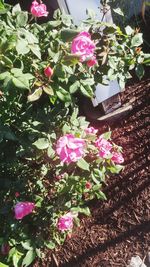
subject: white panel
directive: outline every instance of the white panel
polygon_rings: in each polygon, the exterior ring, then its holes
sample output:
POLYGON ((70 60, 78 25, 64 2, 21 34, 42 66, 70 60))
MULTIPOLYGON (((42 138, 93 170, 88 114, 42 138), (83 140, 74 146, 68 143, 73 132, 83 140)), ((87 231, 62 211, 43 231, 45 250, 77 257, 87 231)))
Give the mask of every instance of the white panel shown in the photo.
POLYGON ((65 0, 57 0, 59 6, 61 10, 65 12, 66 13, 68 13, 68 9, 66 5, 65 0))
POLYGON ((99 102, 100 103, 116 94, 120 92, 120 88, 118 82, 116 81, 110 81, 108 85, 106 85, 98 84, 96 87, 95 96, 96 94, 96 99, 95 99, 92 101, 94 106, 97 106, 99 102))
POLYGON ((97 16, 97 19, 98 17, 100 21, 103 16, 103 13, 100 13, 99 4, 100 6, 100 1, 98 0, 67 0, 68 7, 70 12, 73 17, 75 23, 78 24, 79 24, 80 21, 87 18, 86 11, 87 9, 91 9, 94 10, 97 16))

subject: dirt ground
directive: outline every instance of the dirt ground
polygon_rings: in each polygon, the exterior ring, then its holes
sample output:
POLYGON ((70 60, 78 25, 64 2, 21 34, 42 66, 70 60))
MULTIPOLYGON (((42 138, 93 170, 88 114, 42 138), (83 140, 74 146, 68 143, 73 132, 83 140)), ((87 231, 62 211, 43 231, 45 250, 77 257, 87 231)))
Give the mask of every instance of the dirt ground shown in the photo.
MULTIPOLYGON (((95 200, 89 203, 92 213, 91 217, 85 217, 81 218, 81 226, 73 236, 67 240, 63 246, 52 252, 48 252, 44 261, 40 262, 36 262, 34 266, 51 267, 55 266, 64 267, 126 267, 132 256, 139 255, 143 260, 147 260, 146 257, 148 251, 150 251, 150 137, 150 78, 132 85, 128 86, 122 96, 122 103, 126 103, 132 99, 133 101, 133 110, 127 116, 122 119, 118 120, 111 125, 98 125, 101 132, 107 131, 109 126, 111 128, 113 140, 119 145, 123 147, 125 162, 125 167, 121 174, 110 177, 108 181, 108 185, 104 188, 108 200, 104 202, 95 200)), ((145 261, 149 267, 148 262, 145 261)))

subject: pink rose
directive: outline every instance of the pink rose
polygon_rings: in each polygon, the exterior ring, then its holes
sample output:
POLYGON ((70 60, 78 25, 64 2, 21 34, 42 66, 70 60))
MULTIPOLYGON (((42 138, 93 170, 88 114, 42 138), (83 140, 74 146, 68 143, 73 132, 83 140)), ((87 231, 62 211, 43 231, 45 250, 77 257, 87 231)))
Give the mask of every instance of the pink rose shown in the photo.
POLYGON ((95 56, 94 56, 89 60, 87 61, 87 65, 88 67, 92 67, 98 63, 95 56))
POLYGON ((59 218, 58 223, 57 225, 59 230, 63 232, 64 231, 71 230, 73 227, 73 217, 74 217, 72 213, 70 212, 66 214, 59 218))
POLYGON ((20 193, 19 192, 15 192, 15 196, 16 198, 20 196, 20 193))
POLYGON ((92 187, 92 185, 88 180, 85 185, 86 190, 87 189, 91 189, 92 187))
POLYGON ((80 61, 82 62, 91 57, 93 57, 94 53, 96 47, 94 43, 91 39, 91 37, 89 33, 87 32, 82 32, 76 36, 73 41, 71 47, 71 53, 80 56, 80 61))
POLYGON ((15 213, 15 217, 17 220, 21 219, 25 216, 31 213, 32 213, 33 209, 35 208, 35 204, 31 202, 20 202, 16 204, 14 208, 15 213))
POLYGON ((46 77, 51 78, 51 77, 53 74, 53 69, 49 66, 44 69, 44 73, 46 77))
POLYGON ((110 153, 111 148, 112 150, 112 146, 110 142, 105 139, 104 139, 101 137, 99 137, 95 143, 99 150, 99 153, 100 157, 104 158, 108 156, 110 153))
POLYGON ((120 164, 124 162, 124 159, 121 153, 119 152, 112 152, 112 156, 111 160, 116 163, 120 164))
POLYGON ((59 156, 61 161, 65 163, 69 163, 78 161, 84 154, 84 150, 85 142, 84 140, 80 138, 76 138, 73 134, 67 134, 62 137, 61 136, 57 142, 56 149, 56 151, 59 156))
POLYGON ((99 129, 95 129, 94 127, 89 127, 85 129, 86 134, 97 134, 98 130, 99 129))
POLYGON ((1 254, 3 255, 7 255, 9 253, 10 247, 8 243, 3 243, 1 246, 1 254))
POLYGON ((49 12, 47 12, 47 8, 45 4, 41 3, 40 4, 35 0, 32 2, 32 4, 30 10, 31 14, 35 17, 40 17, 44 16, 47 17, 49 12))

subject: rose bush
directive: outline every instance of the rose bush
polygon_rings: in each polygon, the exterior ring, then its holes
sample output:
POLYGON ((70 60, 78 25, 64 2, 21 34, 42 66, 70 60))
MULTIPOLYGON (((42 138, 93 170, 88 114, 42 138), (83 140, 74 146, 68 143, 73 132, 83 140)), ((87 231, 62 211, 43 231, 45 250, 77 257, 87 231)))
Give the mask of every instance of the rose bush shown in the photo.
POLYGON ((143 73, 143 64, 149 63, 141 49, 137 50, 142 43, 142 35, 128 27, 124 33, 114 25, 104 25, 91 17, 79 28, 72 24, 71 17, 56 11, 54 15, 54 20, 41 25, 27 22, 34 17, 48 16, 48 12, 44 4, 33 1, 30 14, 21 10, 19 5, 12 8, 0 1, 0 102, 1 106, 0 121, 0 165, 1 169, 0 176, 0 214, 1 222, 0 227, 1 265, 18 267, 23 266, 30 266, 35 257, 43 257, 44 248, 54 249, 65 241, 66 236, 76 230, 80 222, 80 214, 91 215, 87 204, 92 198, 107 200, 103 190, 108 178, 121 171, 123 160, 122 149, 111 141, 111 132, 99 133, 97 129, 90 127, 84 117, 78 117, 78 112, 76 106, 78 100, 76 92, 80 92, 88 97, 92 97, 97 83, 102 82, 107 74, 110 79, 117 79, 122 86, 129 76, 129 69, 136 68, 137 74, 141 77, 143 73), (100 26, 105 26, 103 36, 99 30, 100 26))

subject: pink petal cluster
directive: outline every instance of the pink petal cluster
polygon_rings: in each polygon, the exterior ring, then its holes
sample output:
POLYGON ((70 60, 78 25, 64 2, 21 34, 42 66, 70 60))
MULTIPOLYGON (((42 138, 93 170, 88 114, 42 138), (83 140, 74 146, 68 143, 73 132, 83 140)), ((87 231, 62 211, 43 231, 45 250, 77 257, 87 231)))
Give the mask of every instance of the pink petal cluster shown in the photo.
POLYGON ((44 73, 46 77, 51 78, 53 74, 53 69, 49 66, 44 69, 44 73))
POLYGON ((87 61, 87 65, 88 67, 92 67, 97 64, 98 64, 98 63, 95 56, 94 56, 89 60, 87 61))
POLYGON ((82 62, 86 60, 91 57, 93 58, 94 56, 95 49, 96 47, 94 43, 91 39, 91 37, 90 33, 86 32, 81 32, 73 39, 71 47, 71 53, 80 56, 80 61, 82 62))
POLYGON ((14 208, 15 213, 15 217, 17 220, 21 219, 27 215, 31 213, 32 213, 33 209, 35 208, 35 204, 31 202, 20 202, 16 204, 14 208))
POLYGON ((112 156, 111 160, 116 163, 120 164, 124 162, 124 159, 121 153, 119 152, 112 152, 112 156))
POLYGON ((79 159, 83 157, 84 153, 85 140, 84 142, 84 140, 80 138, 76 138, 73 134, 67 134, 62 137, 61 136, 57 142, 56 149, 57 154, 59 155, 60 159, 63 163, 69 163, 78 161, 79 159))
POLYGON ((57 226, 59 230, 63 232, 64 231, 71 230, 73 227, 73 219, 74 217, 72 213, 70 212, 66 214, 59 218, 57 226))
POLYGON ((112 144, 108 141, 100 136, 96 141, 95 143, 97 147, 99 150, 99 156, 103 158, 107 157, 110 153, 110 151, 112 148, 112 144))
POLYGON ((95 129, 94 127, 89 127, 85 129, 86 134, 97 134, 98 130, 99 129, 95 129))
POLYGON ((35 0, 32 2, 32 4, 30 10, 31 14, 35 17, 43 17, 43 16, 47 17, 49 12, 47 12, 47 8, 45 4, 41 3, 40 4, 35 0))

